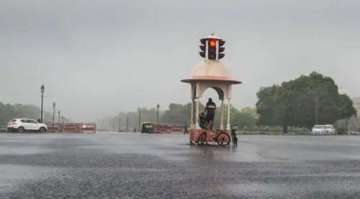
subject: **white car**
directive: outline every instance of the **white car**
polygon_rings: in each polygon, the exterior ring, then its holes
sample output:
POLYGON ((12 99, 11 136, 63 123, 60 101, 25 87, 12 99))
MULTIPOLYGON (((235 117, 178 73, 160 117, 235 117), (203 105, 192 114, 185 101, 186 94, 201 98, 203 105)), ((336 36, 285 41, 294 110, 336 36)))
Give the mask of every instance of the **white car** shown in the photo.
POLYGON ((325 125, 314 125, 314 127, 312 129, 312 135, 334 135, 336 134, 336 130, 333 125, 329 124, 325 125))
POLYGON ((9 132, 16 131, 22 133, 26 131, 33 131, 46 132, 48 128, 47 129, 47 125, 43 123, 39 123, 38 121, 32 119, 24 118, 16 118, 18 119, 14 119, 8 122, 7 128, 9 132))

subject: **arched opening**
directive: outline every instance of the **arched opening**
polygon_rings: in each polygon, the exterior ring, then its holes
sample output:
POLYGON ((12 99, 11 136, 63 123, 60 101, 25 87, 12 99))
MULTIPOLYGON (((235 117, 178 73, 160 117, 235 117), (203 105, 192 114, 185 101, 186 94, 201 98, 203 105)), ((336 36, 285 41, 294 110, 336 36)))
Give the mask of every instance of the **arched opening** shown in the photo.
POLYGON ((231 104, 230 100, 231 92, 231 83, 223 82, 213 82, 209 81, 201 82, 203 81, 196 82, 191 82, 191 87, 192 103, 191 108, 192 112, 190 118, 191 116, 191 127, 196 129, 200 129, 201 127, 199 123, 199 119, 203 119, 205 117, 199 117, 201 112, 203 112, 205 105, 209 97, 212 97, 217 105, 217 111, 214 120, 216 124, 215 127, 221 130, 230 130, 230 114, 231 104))
POLYGON ((223 91, 219 88, 214 87, 210 87, 206 89, 202 94, 200 100, 202 103, 205 100, 209 99, 207 98, 211 98, 215 101, 218 101, 222 99, 223 99, 223 91))
POLYGON ((216 108, 214 120, 213 129, 224 129, 224 125, 223 123, 224 117, 223 106, 224 106, 223 102, 224 96, 224 92, 221 88, 217 87, 208 87, 203 91, 199 100, 200 102, 199 110, 200 114, 205 111, 205 107, 210 97, 212 100, 216 105, 216 108))

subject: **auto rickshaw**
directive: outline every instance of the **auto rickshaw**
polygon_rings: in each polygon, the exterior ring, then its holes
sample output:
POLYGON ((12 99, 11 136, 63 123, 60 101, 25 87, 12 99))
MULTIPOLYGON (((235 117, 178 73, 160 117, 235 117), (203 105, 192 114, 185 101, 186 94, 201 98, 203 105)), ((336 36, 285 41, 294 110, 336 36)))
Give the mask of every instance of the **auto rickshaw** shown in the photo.
POLYGON ((152 123, 148 122, 143 122, 141 128, 141 133, 146 133, 150 134, 153 133, 154 128, 152 123))

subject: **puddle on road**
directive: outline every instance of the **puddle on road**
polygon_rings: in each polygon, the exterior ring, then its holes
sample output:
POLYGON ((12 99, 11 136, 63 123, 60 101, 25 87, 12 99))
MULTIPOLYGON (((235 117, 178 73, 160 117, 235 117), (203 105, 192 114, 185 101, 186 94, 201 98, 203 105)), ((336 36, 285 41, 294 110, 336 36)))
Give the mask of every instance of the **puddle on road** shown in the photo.
POLYGON ((107 140, 103 145, 83 146, 79 146, 78 148, 94 150, 102 150, 107 152, 120 154, 129 153, 144 154, 157 156, 163 159, 173 161, 182 161, 193 160, 199 158, 209 158, 209 160, 222 161, 252 162, 261 162, 267 160, 262 157, 258 155, 258 150, 257 146, 251 144, 243 143, 236 148, 234 148, 231 146, 227 147, 219 146, 194 146, 189 144, 184 140, 174 137, 178 140, 170 139, 169 137, 165 137, 161 139, 161 143, 159 140, 149 140, 143 141, 138 144, 131 143, 124 143, 118 140, 107 140))
POLYGON ((260 182, 252 182, 236 184, 226 185, 224 186, 225 192, 229 195, 237 196, 242 195, 240 196, 267 198, 270 196, 273 196, 270 198, 293 198, 295 195, 301 198, 304 197, 310 196, 315 193, 351 193, 356 193, 360 191, 360 187, 358 187, 358 179, 351 185, 347 179, 341 174, 315 175, 314 176, 310 175, 302 176, 288 176, 287 180, 283 182, 279 183, 269 182, 270 183, 260 182), (306 177, 306 180, 310 177, 315 177, 312 181, 304 180, 305 178, 300 177, 306 177))
POLYGON ((45 149, 44 147, 28 146, 6 147, 4 147, 0 146, 0 155, 26 155, 39 154, 50 153, 54 151, 55 150, 49 149, 45 149))
POLYGON ((26 166, 10 164, 0 164, 0 174, 1 172, 0 181, 0 193, 8 192, 9 191, 14 188, 19 184, 24 183, 25 180, 33 180, 45 178, 51 175, 54 175, 59 174, 60 170, 61 169, 52 167, 32 166, 26 166))

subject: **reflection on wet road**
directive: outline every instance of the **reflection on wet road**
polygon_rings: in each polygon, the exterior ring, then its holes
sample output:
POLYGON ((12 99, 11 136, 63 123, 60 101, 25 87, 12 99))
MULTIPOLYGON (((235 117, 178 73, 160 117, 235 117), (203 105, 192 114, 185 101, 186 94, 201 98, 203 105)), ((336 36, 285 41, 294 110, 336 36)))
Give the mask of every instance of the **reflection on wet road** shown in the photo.
POLYGON ((30 134, 26 135, 14 134, 0 134, 0 198, 160 198, 360 198, 360 137, 336 136, 317 137, 305 136, 239 136, 238 148, 226 147, 203 146, 199 147, 189 145, 187 136, 181 135, 152 135, 108 133, 88 134, 90 135, 70 134, 30 134))

